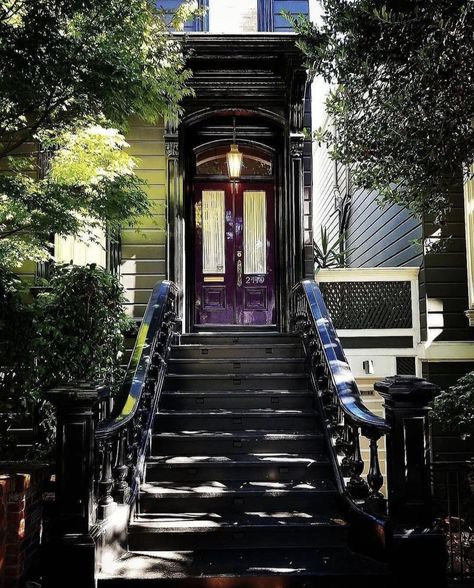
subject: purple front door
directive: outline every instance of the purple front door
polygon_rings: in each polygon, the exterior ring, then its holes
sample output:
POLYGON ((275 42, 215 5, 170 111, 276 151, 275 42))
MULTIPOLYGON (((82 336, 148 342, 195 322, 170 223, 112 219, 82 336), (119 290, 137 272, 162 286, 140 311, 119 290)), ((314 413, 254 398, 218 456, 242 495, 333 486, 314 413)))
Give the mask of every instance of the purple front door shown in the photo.
POLYGON ((271 184, 225 183, 196 184, 194 190, 195 270, 195 325, 276 325, 275 295, 275 219, 274 192, 271 184))

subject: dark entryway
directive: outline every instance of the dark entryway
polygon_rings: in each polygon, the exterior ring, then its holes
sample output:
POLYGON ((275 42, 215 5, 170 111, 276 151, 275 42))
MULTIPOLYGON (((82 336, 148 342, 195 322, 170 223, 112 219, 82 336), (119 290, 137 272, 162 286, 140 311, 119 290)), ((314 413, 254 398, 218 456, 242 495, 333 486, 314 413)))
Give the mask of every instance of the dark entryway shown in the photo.
POLYGON ((207 325, 224 326, 234 325, 257 326, 267 326, 276 325, 275 258, 275 210, 273 185, 269 183, 256 183, 237 181, 196 183, 194 187, 193 221, 195 241, 195 260, 194 319, 196 327, 207 325))

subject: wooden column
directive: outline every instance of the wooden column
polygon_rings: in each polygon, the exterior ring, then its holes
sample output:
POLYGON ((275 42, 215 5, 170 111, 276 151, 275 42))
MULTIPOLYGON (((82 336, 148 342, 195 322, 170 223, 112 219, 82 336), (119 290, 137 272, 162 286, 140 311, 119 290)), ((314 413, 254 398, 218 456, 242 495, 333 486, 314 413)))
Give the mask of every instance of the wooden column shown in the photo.
POLYGON ((179 165, 179 150, 178 127, 176 122, 167 120, 165 124, 165 148, 167 159, 167 278, 177 285, 180 293, 176 306, 177 319, 176 326, 178 332, 182 330, 182 324, 184 320, 184 309, 185 275, 184 258, 185 238, 185 226, 183 192, 181 183, 179 165))

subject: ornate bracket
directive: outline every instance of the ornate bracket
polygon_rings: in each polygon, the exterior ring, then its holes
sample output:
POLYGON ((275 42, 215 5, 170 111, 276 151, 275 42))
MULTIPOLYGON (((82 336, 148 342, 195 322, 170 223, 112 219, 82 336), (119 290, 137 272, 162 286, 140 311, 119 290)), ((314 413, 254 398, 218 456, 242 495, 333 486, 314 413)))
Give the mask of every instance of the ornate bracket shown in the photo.
POLYGON ((168 158, 178 158, 179 154, 178 131, 178 121, 175 119, 165 119, 165 131, 164 135, 165 141, 165 151, 168 158))
POLYGON ((290 133, 290 152, 291 158, 296 159, 301 159, 303 155, 304 145, 304 135, 301 133, 290 133))

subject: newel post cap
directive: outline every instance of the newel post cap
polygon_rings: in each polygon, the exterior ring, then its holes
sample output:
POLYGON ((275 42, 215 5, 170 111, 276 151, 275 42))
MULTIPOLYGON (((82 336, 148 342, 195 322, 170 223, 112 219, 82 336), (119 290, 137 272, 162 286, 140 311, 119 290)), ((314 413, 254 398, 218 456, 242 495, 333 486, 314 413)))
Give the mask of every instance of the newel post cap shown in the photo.
POLYGON ((101 383, 96 383, 84 380, 79 380, 55 387, 46 392, 47 399, 55 405, 74 404, 88 405, 92 406, 97 401, 105 399, 109 396, 109 388, 105 385, 101 383))
POLYGON ((424 405, 434 399, 441 389, 438 386, 422 378, 410 375, 397 375, 387 377, 383 380, 375 383, 374 387, 377 392, 379 392, 384 399, 393 403, 411 404, 417 406, 424 405))

